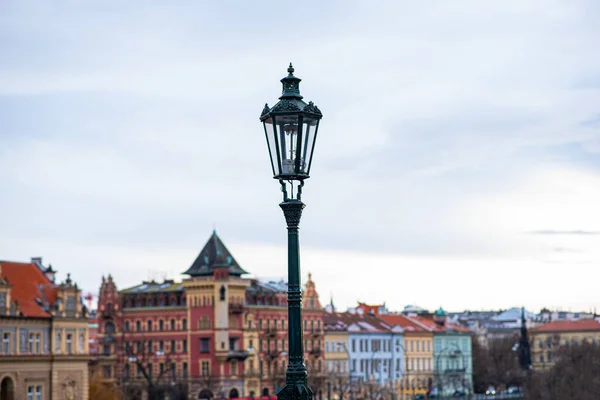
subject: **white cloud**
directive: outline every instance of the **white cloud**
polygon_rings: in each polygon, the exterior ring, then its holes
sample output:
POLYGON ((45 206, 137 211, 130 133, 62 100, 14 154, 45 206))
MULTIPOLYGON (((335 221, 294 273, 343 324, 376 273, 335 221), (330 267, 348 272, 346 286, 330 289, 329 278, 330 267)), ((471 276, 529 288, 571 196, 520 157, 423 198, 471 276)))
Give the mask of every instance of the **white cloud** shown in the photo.
POLYGON ((216 223, 226 243, 235 243, 250 269, 263 276, 278 274, 285 239, 277 183, 271 179, 258 116, 265 102, 276 102, 287 63, 294 60, 306 99, 315 101, 325 114, 316 151, 312 178, 305 187, 306 212, 303 221, 304 265, 312 270, 324 295, 331 291, 348 305, 354 299, 380 301, 369 294, 389 275, 377 293, 391 293, 385 300, 399 307, 404 302, 455 308, 512 306, 486 289, 492 280, 512 288, 514 275, 527 269, 526 280, 535 280, 541 267, 556 270, 518 302, 548 304, 543 288, 551 288, 557 305, 581 300, 556 286, 566 280, 556 277, 561 268, 582 275, 599 261, 594 238, 526 234, 538 230, 599 230, 596 207, 598 200, 597 120, 600 88, 597 84, 600 58, 593 50, 599 33, 596 21, 599 10, 595 2, 502 1, 490 2, 349 2, 308 3, 293 12, 303 23, 291 32, 289 18, 272 18, 274 2, 255 9, 239 2, 124 5, 120 3, 29 5, 9 1, 0 17, 1 50, 5 61, 0 69, 0 179, 5 190, 0 200, 5 216, 0 223, 0 239, 9 244, 1 257, 24 258, 40 253, 80 275, 87 288, 105 270, 132 284, 122 266, 142 275, 148 267, 184 270, 216 223), (441 279, 421 285, 405 285, 433 275, 441 279), (95 259, 93 272, 81 266, 89 258, 95 259), (470 304, 471 292, 482 304, 470 304), (365 278, 365 267, 378 273, 365 278))

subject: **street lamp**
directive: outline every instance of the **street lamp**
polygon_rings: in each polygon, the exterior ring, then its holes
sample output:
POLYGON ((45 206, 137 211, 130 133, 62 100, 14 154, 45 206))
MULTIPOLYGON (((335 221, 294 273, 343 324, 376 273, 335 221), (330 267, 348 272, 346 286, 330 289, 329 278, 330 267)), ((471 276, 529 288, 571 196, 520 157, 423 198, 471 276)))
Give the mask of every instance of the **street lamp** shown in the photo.
POLYGON ((298 229, 302 211, 305 205, 301 200, 302 189, 304 182, 309 176, 319 123, 322 117, 321 111, 311 102, 305 103, 300 95, 299 84, 301 80, 293 75, 294 69, 290 62, 287 76, 281 79, 283 90, 278 102, 271 108, 266 103, 259 119, 263 124, 274 179, 279 181, 283 195, 283 201, 280 205, 287 223, 288 239, 288 332, 289 352, 285 386, 276 393, 279 400, 310 400, 314 395, 307 383, 308 374, 303 358, 302 297, 300 279, 300 271, 298 229), (294 185, 296 185, 296 192, 294 195, 294 185), (290 191, 288 196, 288 184, 290 191))

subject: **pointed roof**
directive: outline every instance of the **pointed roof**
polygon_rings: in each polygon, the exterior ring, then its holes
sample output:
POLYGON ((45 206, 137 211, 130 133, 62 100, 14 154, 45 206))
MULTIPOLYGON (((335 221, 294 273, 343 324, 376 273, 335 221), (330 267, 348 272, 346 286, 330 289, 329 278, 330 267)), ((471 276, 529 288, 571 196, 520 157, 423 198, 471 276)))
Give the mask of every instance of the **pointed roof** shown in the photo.
POLYGON ((193 277, 200 276, 212 276, 215 268, 228 268, 229 274, 233 276, 240 276, 248 273, 242 269, 225 246, 217 234, 213 229, 213 233, 196 259, 189 269, 183 273, 193 277))

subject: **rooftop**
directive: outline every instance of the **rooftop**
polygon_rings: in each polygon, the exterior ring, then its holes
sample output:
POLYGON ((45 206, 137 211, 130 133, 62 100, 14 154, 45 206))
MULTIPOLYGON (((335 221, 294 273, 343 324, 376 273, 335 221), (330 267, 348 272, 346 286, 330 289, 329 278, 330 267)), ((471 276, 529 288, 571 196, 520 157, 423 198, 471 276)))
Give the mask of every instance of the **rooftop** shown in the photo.
POLYGON ((11 302, 17 302, 22 315, 26 317, 50 318, 49 307, 55 304, 57 299, 57 292, 56 287, 37 265, 33 263, 14 262, 6 261, 0 261, 0 276, 12 286, 11 295, 11 302))
POLYGON ((569 321, 565 320, 552 322, 532 328, 531 327, 530 332, 577 332, 596 331, 600 331, 600 321, 593 319, 585 319, 587 320, 569 321))

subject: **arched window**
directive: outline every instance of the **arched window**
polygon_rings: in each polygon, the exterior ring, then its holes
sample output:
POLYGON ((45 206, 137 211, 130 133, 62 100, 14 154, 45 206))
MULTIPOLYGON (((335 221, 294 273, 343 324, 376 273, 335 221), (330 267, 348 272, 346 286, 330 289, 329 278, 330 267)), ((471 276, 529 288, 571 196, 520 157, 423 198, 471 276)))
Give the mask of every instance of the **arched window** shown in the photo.
POLYGON ((115 332, 115 324, 112 322, 107 322, 105 325, 104 329, 106 334, 114 334, 115 332))
POLYGON ((164 330, 164 320, 161 319, 159 322, 159 330, 162 331, 164 330))
POLYGON ((123 329, 127 332, 131 331, 130 330, 130 321, 126 321, 125 324, 125 328, 123 329))
POLYGON ((152 325, 153 325, 151 320, 148 320, 147 323, 147 331, 152 331, 152 325))
POLYGON ((136 331, 139 332, 141 331, 141 323, 140 321, 136 321, 136 331))
POLYGON ((187 330, 187 320, 185 317, 182 321, 182 328, 183 330, 187 330))
POLYGON ((176 320, 172 319, 170 321, 170 328, 171 330, 175 330, 175 321, 176 320))

